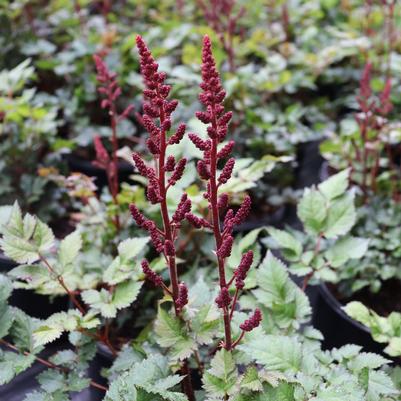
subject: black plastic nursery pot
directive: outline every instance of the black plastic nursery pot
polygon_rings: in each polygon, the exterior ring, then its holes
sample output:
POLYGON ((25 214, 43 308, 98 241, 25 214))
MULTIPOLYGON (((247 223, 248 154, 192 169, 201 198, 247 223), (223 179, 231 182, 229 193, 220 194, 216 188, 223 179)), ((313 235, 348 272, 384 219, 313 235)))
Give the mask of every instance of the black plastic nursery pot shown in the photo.
POLYGON ((360 323, 349 317, 342 308, 343 306, 335 297, 326 284, 321 284, 318 288, 318 292, 313 310, 313 314, 312 323, 315 328, 322 332, 324 338, 322 345, 324 349, 338 348, 347 344, 355 344, 363 347, 364 352, 372 352, 381 354, 390 360, 391 358, 383 352, 385 345, 375 342, 372 338, 369 329, 360 323))
MULTIPOLYGON (((51 299, 47 296, 37 294, 30 290, 20 289, 14 289, 9 300, 10 305, 17 307, 26 312, 29 316, 44 319, 48 317, 52 314, 58 312, 68 309, 69 304, 67 296, 58 297, 51 299)), ((0 252, 0 273, 7 274, 7 272, 17 266, 13 261, 0 252)))
MULTIPOLYGON (((73 153, 72 153, 65 156, 70 171, 82 173, 90 177, 95 177, 95 183, 99 190, 108 185, 107 176, 105 170, 98 167, 93 164, 93 162, 73 153)), ((127 162, 123 161, 119 161, 118 166, 119 181, 122 182, 129 180, 129 176, 133 174, 133 167, 127 162)))
POLYGON ((321 140, 298 143, 296 155, 297 161, 297 166, 295 170, 295 188, 300 189, 317 184, 322 180, 321 171, 324 160, 320 153, 319 148, 321 140))

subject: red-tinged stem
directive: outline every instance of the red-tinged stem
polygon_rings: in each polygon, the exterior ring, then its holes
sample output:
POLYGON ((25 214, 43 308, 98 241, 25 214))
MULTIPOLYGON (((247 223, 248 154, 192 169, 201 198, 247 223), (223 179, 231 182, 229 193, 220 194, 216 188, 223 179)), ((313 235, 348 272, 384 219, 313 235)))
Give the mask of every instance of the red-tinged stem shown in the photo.
POLYGON ((236 289, 233 300, 231 306, 231 311, 229 317, 231 322, 235 308, 238 298, 239 293, 239 289, 237 287, 236 289))
POLYGON ((118 354, 117 353, 110 341, 110 323, 109 319, 106 319, 104 332, 103 341, 108 347, 111 351, 114 357, 118 354))
MULTIPOLYGON (((116 108, 114 102, 110 101, 111 104, 109 114, 110 112, 110 119, 112 134, 112 160, 114 173, 113 177, 108 174, 109 188, 113 199, 113 203, 118 207, 118 190, 119 186, 118 177, 118 159, 117 155, 118 149, 117 126, 117 117, 116 108)), ((118 231, 120 230, 120 222, 118 210, 114 218, 114 222, 115 226, 118 231)))
MULTIPOLYGON (((173 233, 170 221, 167 204, 167 192, 165 178, 165 161, 167 144, 166 141, 166 132, 163 131, 160 136, 160 151, 158 163, 159 185, 161 200, 161 211, 164 229, 165 239, 174 242, 173 233)), ((176 315, 178 316, 179 312, 176 306, 176 300, 178 299, 179 287, 178 277, 175 256, 168 256, 167 258, 172 289, 172 293, 176 315)), ((165 119, 165 113, 164 106, 160 106, 160 122, 162 126, 165 119)))
POLYGON ((73 291, 70 291, 66 285, 63 278, 60 274, 57 274, 53 268, 47 260, 43 255, 39 254, 39 257, 41 261, 45 264, 50 273, 54 275, 61 286, 66 292, 68 295, 71 301, 78 309, 82 314, 83 316, 86 312, 85 309, 77 299, 73 291))
MULTIPOLYGON (((68 372, 69 370, 70 369, 60 366, 59 366, 49 361, 34 355, 35 359, 40 363, 49 368, 56 369, 64 372, 68 372)), ((18 353, 21 353, 26 356, 32 355, 33 354, 27 351, 21 351, 14 345, 2 339, 0 339, 0 343, 18 353)), ((90 384, 91 386, 97 388, 106 392, 108 391, 108 388, 92 380, 91 379, 90 384)))
MULTIPOLYGON (((214 237, 215 237, 216 251, 221 247, 222 241, 222 237, 220 229, 220 222, 218 204, 218 188, 216 180, 217 162, 217 151, 218 139, 213 137, 212 142, 210 169, 210 177, 209 181, 210 185, 210 203, 212 214, 212 221, 214 237)), ((231 350, 232 344, 230 317, 228 307, 224 307, 223 310, 224 327, 225 335, 225 347, 227 350, 231 350)), ((227 288, 225 273, 225 259, 217 255, 218 264, 220 289, 227 288)), ((215 111, 213 106, 212 111, 212 126, 217 133, 217 124, 215 111)))
POLYGON ((236 341, 235 339, 235 341, 232 345, 232 349, 234 349, 239 343, 243 338, 245 334, 245 331, 242 331, 240 335, 236 341))
MULTIPOLYGON (((165 163, 167 143, 166 136, 164 129, 160 136, 160 151, 158 164, 159 187, 161 199, 160 205, 164 229, 164 238, 174 243, 174 233, 171 224, 167 204, 167 193, 165 171, 165 163)), ((167 259, 172 290, 173 291, 167 291, 172 295, 175 313, 177 317, 180 317, 180 312, 176 304, 179 294, 179 285, 177 269, 175 256, 166 256, 167 259)), ((189 401, 195 401, 195 397, 189 369, 188 361, 184 359, 181 369, 184 376, 185 376, 182 385, 183 391, 187 396, 189 401)), ((162 127, 166 117, 163 104, 160 108, 160 123, 162 127)))

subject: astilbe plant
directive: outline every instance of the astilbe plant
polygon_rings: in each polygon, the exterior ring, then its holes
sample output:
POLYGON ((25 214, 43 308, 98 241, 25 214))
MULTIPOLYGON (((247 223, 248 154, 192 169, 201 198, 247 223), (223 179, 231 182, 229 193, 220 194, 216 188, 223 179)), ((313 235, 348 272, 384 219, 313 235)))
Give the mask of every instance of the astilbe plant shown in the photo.
MULTIPOLYGON (((117 154, 119 147, 117 135, 117 126, 119 122, 128 117, 130 113, 133 109, 133 105, 128 105, 121 114, 118 113, 116 103, 122 92, 117 81, 117 74, 109 70, 103 58, 99 55, 94 55, 94 60, 97 72, 97 80, 99 84, 98 92, 103 96, 101 103, 101 108, 108 110, 110 120, 111 134, 111 140, 112 150, 110 155, 104 146, 100 137, 96 135, 94 142, 96 157, 94 164, 99 167, 105 170, 107 175, 109 190, 115 205, 118 206, 118 201, 117 197, 119 189, 118 164, 118 156, 117 154)), ((121 227, 117 211, 114 219, 114 223, 117 229, 121 227)))
MULTIPOLYGON (((225 339, 220 345, 230 352, 241 340, 245 334, 258 326, 262 318, 260 310, 256 309, 253 315, 240 326, 242 334, 233 342, 231 331, 231 322, 239 293, 244 288, 244 282, 253 260, 253 254, 251 250, 244 254, 232 278, 227 281, 225 269, 225 261, 230 255, 234 241, 232 228, 242 223, 250 211, 251 201, 249 197, 245 198, 242 205, 236 213, 231 209, 226 212, 223 227, 219 218, 224 213, 228 203, 228 194, 219 194, 219 188, 230 179, 235 163, 234 157, 228 159, 219 175, 217 168, 218 161, 228 158, 234 146, 233 140, 221 146, 226 136, 232 113, 224 111, 223 101, 226 93, 222 87, 213 56, 209 36, 204 38, 202 58, 202 78, 200 99, 207 111, 196 112, 197 117, 203 122, 209 125, 207 129, 209 138, 204 140, 194 133, 189 133, 188 136, 195 146, 203 152, 203 159, 198 161, 197 168, 200 178, 207 182, 207 190, 203 196, 208 200, 210 215, 209 220, 191 213, 191 201, 184 191, 175 211, 171 217, 167 205, 167 192, 182 176, 187 162, 185 158, 177 160, 171 155, 167 155, 168 147, 178 143, 183 139, 186 129, 185 124, 181 123, 173 134, 168 135, 172 125, 171 116, 177 105, 177 101, 168 99, 171 87, 165 83, 166 74, 158 71, 158 66, 142 38, 137 36, 137 45, 140 56, 141 72, 145 81, 143 115, 142 120, 149 134, 146 144, 154 160, 154 167, 149 166, 137 152, 132 155, 136 167, 140 174, 148 179, 147 196, 150 203, 159 205, 164 228, 157 227, 156 222, 146 218, 134 204, 130 205, 131 214, 137 225, 148 231, 155 250, 164 255, 168 266, 171 288, 167 286, 159 275, 152 270, 147 260, 142 261, 142 269, 149 281, 161 288, 172 297, 176 316, 184 320, 182 312, 188 301, 188 290, 186 285, 178 279, 175 244, 184 218, 196 228, 212 229, 214 235, 219 276, 219 293, 215 301, 217 305, 222 311, 224 322, 225 339), (231 286, 236 287, 233 298, 229 292, 231 286)), ((189 378, 183 388, 189 399, 193 399, 189 378)), ((184 360, 183 371, 186 375, 187 364, 184 360)))
MULTIPOLYGON (((199 99, 205 107, 206 111, 198 111, 195 116, 207 126, 208 139, 204 140, 194 133, 189 136, 194 145, 203 152, 203 158, 197 162, 197 168, 200 178, 208 184, 204 196, 208 202, 210 214, 210 221, 198 218, 188 212, 187 219, 197 227, 201 226, 212 229, 215 240, 215 250, 218 266, 220 291, 216 301, 218 307, 222 309, 224 321, 225 339, 223 345, 229 351, 237 345, 243 335, 233 342, 231 331, 231 321, 239 293, 244 286, 244 281, 253 261, 253 255, 251 250, 242 256, 241 262, 235 271, 234 276, 228 281, 226 277, 225 261, 230 256, 234 241, 233 234, 234 227, 241 224, 247 217, 251 208, 251 198, 247 195, 236 214, 231 208, 227 212, 228 194, 224 193, 219 194, 219 188, 231 178, 235 163, 235 158, 228 158, 234 147, 234 142, 230 141, 223 145, 228 131, 228 126, 232 116, 232 112, 225 112, 223 104, 226 93, 223 89, 212 52, 211 42, 208 36, 205 36, 203 44, 202 59, 202 82, 200 86, 203 92, 199 95, 199 99), (222 170, 218 175, 217 166, 222 160, 226 160, 222 170), (235 293, 232 299, 228 290, 233 283, 235 287, 235 293)), ((243 332, 259 324, 261 317, 260 312, 256 311, 254 316, 244 324, 243 332)))
MULTIPOLYGON (((142 268, 147 278, 156 285, 162 287, 172 298, 176 315, 180 316, 181 312, 187 301, 187 289, 185 284, 179 282, 177 270, 175 242, 179 233, 180 225, 186 214, 191 208, 191 202, 186 194, 183 195, 174 214, 170 217, 167 205, 167 193, 170 187, 174 186, 181 178, 184 172, 186 164, 185 157, 177 161, 173 156, 167 156, 167 150, 168 146, 179 143, 185 135, 186 128, 185 124, 180 124, 174 134, 168 137, 172 125, 171 116, 178 104, 178 100, 168 100, 171 87, 165 83, 166 73, 158 71, 158 66, 142 38, 138 35, 136 42, 140 57, 141 72, 145 83, 144 96, 147 100, 143 106, 142 122, 149 134, 146 144, 155 162, 155 167, 149 167, 138 153, 133 153, 132 157, 136 167, 140 174, 148 179, 147 198, 151 204, 159 204, 163 223, 163 229, 159 229, 154 221, 146 219, 134 204, 130 205, 131 214, 138 226, 148 231, 153 245, 156 251, 163 254, 168 265, 171 286, 171 290, 167 287, 159 276, 151 270, 149 264, 145 259, 142 263, 142 268)), ((189 376, 183 382, 184 390, 190 400, 194 398, 189 376)), ((188 367, 184 361, 183 373, 188 375, 188 367)))

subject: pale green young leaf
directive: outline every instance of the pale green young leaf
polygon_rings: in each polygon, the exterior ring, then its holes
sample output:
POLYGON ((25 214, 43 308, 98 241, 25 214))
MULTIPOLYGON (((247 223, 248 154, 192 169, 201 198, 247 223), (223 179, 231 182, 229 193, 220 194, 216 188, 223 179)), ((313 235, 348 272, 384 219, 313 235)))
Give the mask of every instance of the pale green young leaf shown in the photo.
POLYGON ((83 291, 81 295, 84 302, 94 309, 95 312, 99 312, 103 316, 107 318, 114 318, 117 313, 117 307, 113 303, 113 296, 110 292, 103 288, 100 291, 92 289, 83 291))
POLYGON ((348 194, 333 202, 330 206, 327 217, 324 229, 324 234, 326 238, 335 238, 341 235, 344 235, 348 233, 354 225, 356 220, 356 212, 354 202, 354 197, 352 194, 348 194))
POLYGON ((383 400, 383 396, 390 396, 397 397, 393 399, 399 399, 400 393, 389 376, 385 372, 381 371, 369 371, 368 384, 366 395, 366 401, 379 401, 383 400))
POLYGON ((19 263, 32 263, 36 261, 40 258, 39 254, 47 251, 54 245, 54 234, 48 226, 35 217, 28 214, 25 215, 21 222, 21 212, 17 203, 15 204, 11 216, 10 221, 3 228, 3 236, 0 241, 0 245, 4 253, 10 258, 19 263))
POLYGON ((134 258, 144 251, 149 240, 149 237, 137 237, 127 239, 119 244, 118 249, 118 255, 107 268, 104 272, 103 277, 104 281, 112 285, 118 284, 130 278, 138 277, 142 272, 139 261, 135 262, 134 258))
POLYGON ((72 263, 78 255, 81 249, 82 245, 82 240, 81 235, 78 231, 74 231, 74 232, 65 237, 61 242, 59 248, 58 255, 59 261, 62 267, 64 267, 72 263))
POLYGON ((212 342, 215 334, 216 334, 219 328, 220 316, 216 307, 215 303, 206 304, 198 310, 194 316, 191 321, 191 325, 193 333, 195 339, 198 344, 208 344, 212 342))
POLYGON ((282 249, 283 256, 290 261, 294 261, 299 260, 302 253, 302 246, 301 242, 288 232, 271 227, 269 227, 268 232, 277 243, 282 249))
POLYGON ((324 222, 326 218, 327 214, 327 201, 325 197, 317 190, 313 188, 311 189, 307 188, 304 192, 297 209, 298 216, 302 222, 306 231, 315 234, 319 234, 323 230, 324 226, 324 222))
POLYGON ((369 239, 359 238, 350 236, 346 236, 341 238, 336 241, 334 245, 329 248, 325 254, 326 257, 332 267, 338 267, 342 265, 350 259, 358 259, 364 256, 368 249, 369 239))
POLYGON ((347 189, 349 182, 349 169, 346 169, 332 176, 323 182, 319 184, 318 188, 323 195, 329 200, 336 198, 344 194, 347 189))
POLYGON ((133 238, 129 238, 121 242, 118 246, 118 251, 119 255, 122 259, 126 261, 131 260, 138 255, 144 250, 146 246, 149 241, 149 237, 137 237, 133 238))
POLYGON ((68 312, 59 312, 52 315, 40 324, 33 332, 33 338, 35 346, 36 347, 49 343, 53 341, 61 336, 63 332, 71 332, 75 330, 79 327, 79 323, 82 316, 80 312, 71 308, 68 312))
POLYGON ((130 280, 117 285, 114 292, 112 302, 113 306, 118 310, 129 306, 133 302, 135 301, 139 293, 142 286, 142 282, 134 281, 135 280, 130 280))

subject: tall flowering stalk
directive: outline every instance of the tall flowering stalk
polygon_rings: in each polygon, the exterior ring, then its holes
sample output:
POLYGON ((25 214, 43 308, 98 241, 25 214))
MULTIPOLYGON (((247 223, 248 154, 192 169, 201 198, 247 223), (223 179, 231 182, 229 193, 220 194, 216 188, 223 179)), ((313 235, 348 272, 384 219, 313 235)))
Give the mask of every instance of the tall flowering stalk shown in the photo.
POLYGON ((236 5, 236 0, 196 0, 203 13, 206 20, 211 27, 216 33, 222 46, 227 54, 229 68, 230 72, 234 72, 236 67, 235 64, 235 56, 234 37, 237 30, 238 21, 242 18, 245 13, 245 8, 241 7, 237 13, 234 13, 234 9, 236 5))
MULTIPOLYGON (((98 90, 103 96, 101 107, 108 109, 110 120, 110 125, 112 133, 111 139, 112 151, 110 157, 99 136, 95 137, 94 142, 96 154, 96 159, 93 163, 106 171, 109 189, 114 203, 118 207, 118 201, 117 197, 119 188, 118 171, 118 158, 117 153, 119 148, 117 134, 117 126, 120 121, 128 117, 129 113, 133 110, 133 105, 129 105, 120 115, 117 111, 116 102, 121 93, 121 89, 118 84, 117 79, 117 74, 109 70, 104 61, 99 55, 94 55, 94 60, 97 72, 97 79, 100 85, 98 90)), ((117 229, 121 228, 118 213, 114 218, 114 223, 117 229)))
MULTIPOLYGON (((371 83, 372 65, 369 61, 365 66, 360 82, 360 87, 357 99, 360 111, 355 117, 359 127, 361 137, 362 147, 358 144, 353 142, 357 162, 361 163, 361 172, 362 176, 361 183, 362 189, 365 195, 365 200, 367 200, 367 196, 368 186, 375 192, 377 187, 376 178, 379 171, 380 153, 381 152, 379 135, 385 126, 386 121, 385 117, 389 114, 393 107, 390 99, 391 91, 391 79, 387 78, 384 88, 377 99, 373 94, 371 83)), ((353 159, 350 160, 351 167, 353 167, 353 159)), ((393 157, 389 154, 390 164, 393 157)))
MULTIPOLYGON (((171 289, 165 285, 161 277, 152 270, 147 260, 142 261, 142 268, 148 280, 160 287, 172 297, 176 316, 182 318, 182 310, 188 302, 188 290, 185 283, 179 282, 177 270, 175 243, 178 237, 181 224, 191 209, 191 201, 184 192, 174 213, 170 217, 167 205, 167 191, 180 180, 184 172, 187 160, 183 158, 176 161, 173 155, 167 155, 168 147, 179 143, 184 136, 186 129, 185 123, 179 124, 177 130, 170 136, 172 123, 171 116, 178 104, 178 100, 169 100, 168 98, 171 87, 165 83, 166 73, 158 71, 158 66, 142 38, 138 35, 136 42, 140 58, 140 65, 145 84, 144 97, 146 101, 143 106, 143 114, 141 118, 143 125, 149 134, 146 144, 154 162, 154 167, 149 166, 137 152, 132 154, 137 171, 148 180, 147 197, 150 203, 159 205, 163 223, 163 229, 158 228, 155 222, 146 218, 134 204, 130 205, 131 214, 137 225, 148 231, 153 245, 157 252, 163 254, 168 265, 171 289)), ((188 362, 183 361, 182 372, 185 376, 183 384, 183 389, 190 401, 195 400, 188 368, 188 362)))
POLYGON ((232 112, 225 112, 223 104, 226 93, 223 89, 212 52, 211 42, 208 36, 204 36, 202 59, 202 82, 200 86, 203 92, 199 96, 200 101, 205 107, 207 111, 200 111, 196 113, 197 118, 207 125, 208 139, 204 140, 194 133, 188 135, 195 146, 203 152, 203 159, 198 161, 197 168, 200 178, 207 182, 207 189, 203 196, 208 200, 210 213, 210 221, 197 217, 190 213, 185 216, 196 227, 212 228, 214 234, 219 277, 220 290, 216 300, 218 307, 222 309, 224 322, 225 339, 223 345, 227 350, 231 350, 238 344, 245 332, 251 330, 259 325, 261 318, 260 311, 256 311, 252 318, 241 326, 242 335, 233 342, 231 330, 231 322, 239 295, 244 286, 244 281, 253 261, 253 252, 248 250, 242 257, 240 263, 231 279, 227 281, 225 267, 226 260, 231 254, 234 241, 233 234, 233 228, 243 222, 249 214, 251 206, 250 196, 246 196, 242 204, 236 214, 232 209, 226 210, 228 203, 228 194, 224 193, 219 194, 219 188, 229 180, 232 174, 235 163, 235 158, 229 158, 234 146, 234 141, 230 141, 221 146, 225 139, 228 129, 228 125, 232 117, 232 112), (218 176, 217 163, 226 160, 223 168, 218 176), (232 297, 229 290, 233 284, 235 288, 234 296, 232 297), (220 218, 224 221, 222 225, 220 218))

